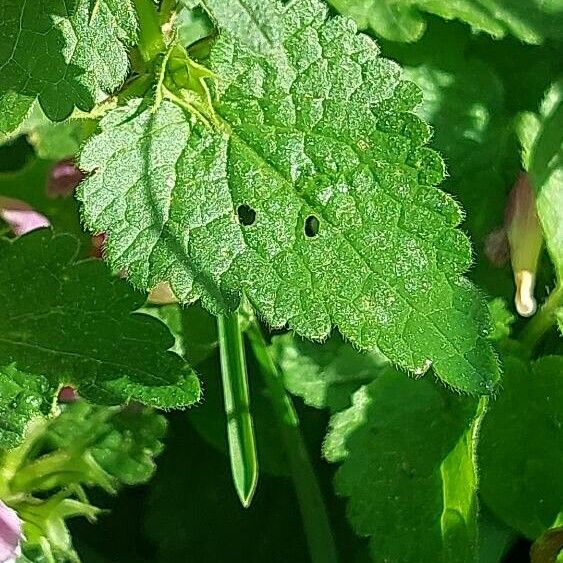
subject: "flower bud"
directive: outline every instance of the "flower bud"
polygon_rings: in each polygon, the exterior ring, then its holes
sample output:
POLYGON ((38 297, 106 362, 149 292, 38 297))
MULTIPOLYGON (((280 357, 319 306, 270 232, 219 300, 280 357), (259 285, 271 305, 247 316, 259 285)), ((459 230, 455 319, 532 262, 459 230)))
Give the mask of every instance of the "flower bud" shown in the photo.
POLYGON ((59 389, 57 400, 61 403, 71 403, 76 401, 80 398, 77 392, 72 386, 64 386, 59 389))
POLYGON ((509 196, 505 214, 505 227, 509 244, 512 267, 516 286, 515 303, 517 311, 521 316, 528 317, 535 313, 537 306, 534 296, 534 290, 538 263, 543 241, 542 232, 537 213, 534 192, 527 174, 522 173, 518 179, 509 196))
POLYGON ((20 543, 22 536, 22 524, 16 512, 0 501, 0 563, 14 563, 21 553, 20 548, 20 543))
POLYGON ((47 195, 52 198, 61 197, 67 197, 72 195, 75 189, 85 176, 75 165, 72 159, 59 161, 50 171, 47 180, 47 195))

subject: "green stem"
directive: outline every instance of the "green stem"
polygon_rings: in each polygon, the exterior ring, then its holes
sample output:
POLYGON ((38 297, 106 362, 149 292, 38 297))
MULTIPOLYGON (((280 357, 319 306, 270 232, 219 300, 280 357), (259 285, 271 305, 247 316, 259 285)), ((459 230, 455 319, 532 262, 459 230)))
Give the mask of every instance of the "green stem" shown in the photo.
POLYGON ((268 388, 289 460, 293 480, 308 543, 312 563, 337 563, 338 556, 321 490, 315 475, 300 428, 300 423, 292 402, 285 389, 277 366, 271 356, 257 321, 252 318, 246 331, 268 388))
POLYGON ((139 23, 140 34, 139 39, 139 50, 145 62, 151 62, 156 56, 165 51, 166 48, 159 20, 159 16, 154 3, 152 0, 134 0, 139 23))
POLYGON ((225 412, 227 417, 227 425, 230 459, 233 478, 236 490, 241 502, 245 508, 249 506, 256 488, 258 477, 258 465, 253 424, 250 408, 248 381, 239 313, 228 315, 219 315, 218 320, 218 330, 223 384, 225 412))
POLYGON ((556 315, 557 309, 563 305, 563 284, 559 284, 555 289, 548 297, 544 304, 522 331, 520 335, 520 342, 532 350, 546 332, 550 330, 556 321, 556 315))
POLYGON ((159 19, 161 24, 164 24, 169 21, 171 16, 173 12, 177 6, 177 0, 163 0, 161 4, 160 11, 159 19))

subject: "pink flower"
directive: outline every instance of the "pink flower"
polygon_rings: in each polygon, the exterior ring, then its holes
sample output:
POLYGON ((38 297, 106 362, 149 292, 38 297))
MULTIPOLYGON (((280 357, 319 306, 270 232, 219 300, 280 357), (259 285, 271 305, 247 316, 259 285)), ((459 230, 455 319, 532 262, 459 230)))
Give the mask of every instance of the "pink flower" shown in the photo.
POLYGON ((0 216, 10 227, 13 233, 18 236, 22 235, 39 228, 51 226, 48 219, 24 202, 16 199, 0 197, 0 216))
POLYGON ((0 501, 0 563, 14 563, 20 554, 20 543, 22 536, 22 524, 16 512, 0 501))
POLYGON ((72 159, 59 161, 51 170, 47 180, 47 195, 52 198, 59 197, 67 197, 72 195, 75 189, 85 176, 75 165, 72 159))
POLYGON ((537 213, 534 191, 528 174, 521 173, 510 194, 505 212, 504 225, 510 249, 510 255, 516 288, 515 301, 516 309, 521 316, 528 317, 533 315, 537 308, 534 292, 538 264, 543 242, 543 236, 537 213))
POLYGON ((491 233, 485 241, 485 254, 493 265, 499 267, 503 266, 510 256, 516 288, 515 305, 519 314, 524 317, 530 317, 536 312, 537 304, 534 295, 537 268, 543 243, 543 236, 537 213, 534 191, 527 173, 521 173, 509 195, 505 211, 503 227, 491 233))

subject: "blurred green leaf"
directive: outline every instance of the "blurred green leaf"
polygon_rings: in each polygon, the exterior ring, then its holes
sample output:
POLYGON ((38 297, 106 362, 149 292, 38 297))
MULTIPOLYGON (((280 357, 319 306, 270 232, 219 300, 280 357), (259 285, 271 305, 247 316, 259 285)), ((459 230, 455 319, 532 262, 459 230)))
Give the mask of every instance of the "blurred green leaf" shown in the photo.
POLYGON ((305 403, 316 408, 327 408, 334 412, 350 407, 352 394, 361 386, 373 380, 388 362, 378 351, 363 353, 354 349, 350 344, 346 344, 340 337, 334 336, 322 344, 309 342, 291 334, 273 337, 272 351, 282 371, 285 386, 292 394, 302 397, 305 403))
POLYGON ((476 32, 485 32, 498 39, 510 34, 527 43, 538 44, 549 38, 559 39, 563 30, 563 2, 556 0, 545 2, 538 0, 529 0, 524 4, 519 0, 328 0, 337 10, 355 19, 361 29, 369 28, 375 33, 383 38, 395 41, 414 41, 420 38, 426 27, 426 17, 430 14, 438 16, 447 20, 456 19, 468 24, 476 32))
POLYGON ((538 214, 548 249, 555 266, 559 280, 563 280, 563 79, 551 85, 542 103, 539 115, 525 114, 519 120, 519 135, 522 146, 524 164, 530 174, 531 182, 536 192, 536 202, 538 214))
POLYGON ((530 538, 535 539, 552 526, 563 507, 563 427, 563 356, 547 356, 531 364, 514 356, 505 358, 503 389, 499 396, 492 404, 482 423, 478 453, 478 460, 480 468, 480 491, 485 502, 501 520, 530 538))

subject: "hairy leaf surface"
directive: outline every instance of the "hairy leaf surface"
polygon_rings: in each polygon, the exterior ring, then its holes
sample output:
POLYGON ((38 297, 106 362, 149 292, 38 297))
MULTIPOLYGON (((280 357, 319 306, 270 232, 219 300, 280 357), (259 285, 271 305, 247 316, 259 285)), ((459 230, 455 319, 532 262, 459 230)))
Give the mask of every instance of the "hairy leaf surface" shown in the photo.
POLYGON ((257 0, 201 0, 202 6, 211 14, 219 29, 227 32, 238 39, 245 42, 258 51, 265 53, 277 47, 281 39, 282 30, 281 13, 281 6, 276 2, 257 0))
POLYGON ((335 478, 336 492, 348 498, 348 517, 357 534, 370 537, 370 547, 375 560, 399 562, 472 562, 476 560, 477 540, 477 481, 473 450, 475 403, 452 395, 429 380, 415 381, 403 377, 394 370, 388 370, 369 385, 360 388, 354 396, 353 406, 333 417, 325 446, 325 455, 332 461, 344 461, 335 478))
POLYGON ((0 371, 0 449, 7 449, 15 447, 22 439, 29 421, 34 418, 47 415, 51 409, 54 395, 56 390, 43 375, 34 375, 20 372, 11 365, 6 365, 0 371))
POLYGON ((377 346, 393 361, 421 375, 432 365, 436 374, 451 385, 470 392, 489 392, 498 378, 497 362, 485 338, 490 325, 484 301, 463 275, 471 261, 469 241, 457 227, 463 216, 456 202, 433 186, 443 178, 444 166, 439 156, 425 146, 430 136, 429 127, 411 112, 421 98, 417 87, 402 80, 398 66, 379 57, 376 45, 364 35, 358 35, 351 19, 326 19, 326 8, 316 0, 302 0, 290 4, 284 15, 284 41, 265 58, 223 34, 212 49, 210 67, 218 78, 214 108, 207 110, 205 119, 166 100, 152 109, 138 99, 110 113, 101 121, 101 133, 86 143, 79 165, 91 175, 79 189, 86 223, 93 231, 109 233, 107 255, 114 270, 127 269, 131 283, 146 289, 167 280, 182 303, 199 299, 215 314, 235 309, 243 292, 272 327, 288 326, 312 340, 326 337, 334 325, 355 345, 367 349, 377 346))
POLYGON ((40 230, 13 241, 0 240, 0 269, 2 273, 0 292, 4 306, 1 313, 4 329, 0 337, 0 365, 11 365, 34 376, 44 375, 51 385, 73 383, 82 395, 96 402, 117 404, 134 399, 147 404, 164 408, 182 407, 199 399, 199 385, 196 377, 179 356, 167 351, 174 341, 162 323, 143 314, 131 314, 142 305, 144 298, 130 289, 122 280, 109 277, 101 261, 89 260, 76 263, 77 242, 72 236, 54 236, 47 230, 40 230))
MULTIPOLYGON (((4 0, 0 6, 0 97, 11 99, 11 105, 18 108, 18 114, 24 117, 34 100, 38 99, 44 112, 51 120, 60 121, 69 116, 74 107, 87 111, 124 81, 129 67, 126 46, 135 42, 137 34, 136 16, 130 0, 98 0, 93 8, 92 0, 4 0)), ((14 123, 5 123, 0 118, 0 125, 9 130, 15 129, 14 123)))

